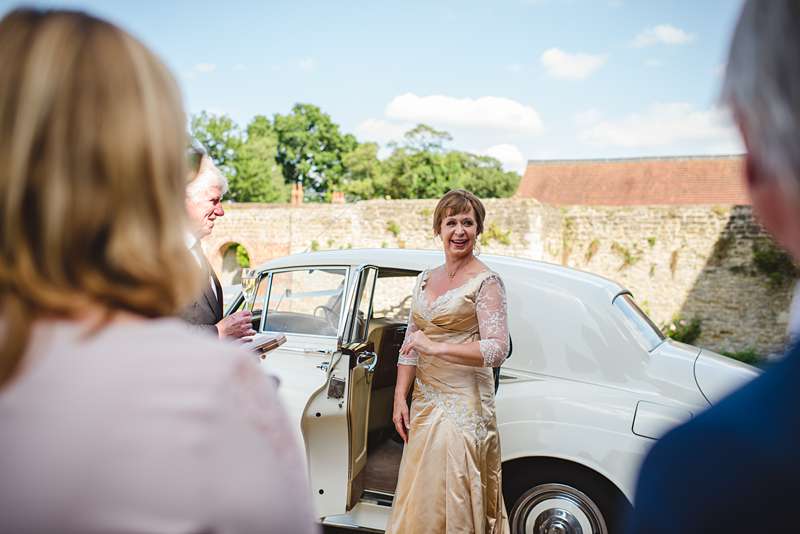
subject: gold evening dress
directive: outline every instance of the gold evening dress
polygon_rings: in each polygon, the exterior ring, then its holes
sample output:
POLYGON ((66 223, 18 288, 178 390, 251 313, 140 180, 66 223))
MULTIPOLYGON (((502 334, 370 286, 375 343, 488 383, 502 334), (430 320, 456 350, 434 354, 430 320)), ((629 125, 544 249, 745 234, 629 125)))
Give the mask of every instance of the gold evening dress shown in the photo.
POLYGON ((508 354, 509 343, 505 289, 499 275, 487 270, 429 302, 425 288, 430 271, 421 273, 415 286, 406 337, 420 329, 433 341, 451 343, 479 342, 485 366, 479 367, 456 364, 420 352, 399 359, 398 365, 416 365, 416 372, 411 405, 409 439, 404 448, 391 517, 386 532, 395 534, 432 533, 450 533, 501 534, 510 532, 502 494, 500 445, 495 415, 493 367, 499 366, 508 354))

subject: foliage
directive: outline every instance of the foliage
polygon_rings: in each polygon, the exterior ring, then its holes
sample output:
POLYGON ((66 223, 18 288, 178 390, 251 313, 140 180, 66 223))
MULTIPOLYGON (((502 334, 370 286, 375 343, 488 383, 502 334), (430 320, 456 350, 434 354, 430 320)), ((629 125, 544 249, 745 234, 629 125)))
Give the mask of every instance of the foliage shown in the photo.
POLYGON ((511 240, 510 238, 511 230, 503 230, 497 226, 493 221, 488 226, 480 236, 480 244, 487 247, 492 241, 496 241, 503 245, 507 246, 511 245, 511 240))
POLYGON ((618 270, 622 270, 628 267, 635 265, 642 257, 638 250, 633 252, 617 242, 614 242, 611 247, 612 251, 614 252, 622 258, 622 263, 618 270))
POLYGON ((599 242, 597 239, 593 239, 588 246, 585 256, 585 263, 589 263, 594 256, 595 256, 599 249, 599 242))
POLYGON ((235 252, 237 264, 242 268, 246 268, 250 267, 251 263, 250 257, 245 247, 240 244, 236 244, 235 252))
POLYGON ((500 162, 492 157, 447 149, 445 145, 453 139, 449 133, 421 124, 408 131, 400 144, 390 144, 391 153, 384 161, 378 158, 379 146, 374 143, 359 143, 354 136, 342 132, 330 116, 312 104, 296 104, 288 115, 275 114, 272 120, 264 116, 255 116, 243 132, 230 117, 203 112, 192 117, 190 131, 207 149, 211 158, 229 180, 229 199, 238 202, 288 202, 292 183, 302 183, 307 201, 322 201, 330 198, 332 191, 343 191, 349 200, 380 198, 438 198, 451 189, 466 188, 482 198, 510 197, 516 190, 521 177, 516 173, 504 171, 500 162))
POLYGON ((651 236, 647 238, 647 242, 649 246, 651 248, 655 246, 656 242, 656 238, 651 236))
POLYGON ((737 360, 750 365, 755 365, 762 361, 762 357, 754 348, 750 348, 740 351, 722 351, 721 354, 723 355, 737 360))
POLYGON ((393 220, 389 220, 388 222, 387 220, 386 228, 387 232, 391 233, 396 239, 400 233, 400 229, 397 223, 393 220))
POLYGON ((699 337, 702 331, 702 321, 696 317, 688 320, 675 316, 672 321, 662 326, 662 332, 668 337, 675 340, 689 344, 694 343, 699 337))
POLYGON ((227 178, 229 183, 229 199, 238 202, 284 202, 288 200, 290 189, 284 182, 280 167, 275 159, 277 148, 277 138, 268 119, 262 116, 256 116, 243 133, 230 117, 203 112, 191 118, 191 134, 204 145, 215 164, 227 178))
POLYGON ((233 164, 236 172, 229 182, 232 200, 243 202, 287 202, 290 195, 290 187, 285 183, 281 167, 276 160, 278 140, 269 119, 263 116, 256 116, 247 127, 247 137, 244 143, 240 146, 233 164))
POLYGON ((670 257, 670 271, 673 278, 674 278, 677 269, 679 256, 679 250, 673 250, 670 257))
POLYGON ((753 263, 757 270, 767 276, 769 285, 772 289, 778 289, 797 278, 800 273, 789 255, 775 244, 772 240, 764 239, 762 241, 753 243, 753 263))
POLYGON ((190 127, 191 135, 201 143, 207 151, 209 156, 223 173, 230 178, 235 172, 233 164, 238 150, 242 142, 241 132, 235 122, 226 115, 217 115, 202 111, 201 113, 192 117, 190 127))
POLYGON ((310 250, 315 252, 319 250, 320 248, 319 242, 316 240, 312 240, 310 244, 310 250))
POLYGON ((353 135, 341 133, 338 125, 316 105, 299 103, 293 106, 291 113, 286 115, 274 114, 273 127, 277 135, 278 144, 276 160, 282 167, 285 181, 289 183, 299 182, 303 184, 304 188, 318 194, 340 189, 345 176, 344 155, 356 149, 357 141, 353 135))

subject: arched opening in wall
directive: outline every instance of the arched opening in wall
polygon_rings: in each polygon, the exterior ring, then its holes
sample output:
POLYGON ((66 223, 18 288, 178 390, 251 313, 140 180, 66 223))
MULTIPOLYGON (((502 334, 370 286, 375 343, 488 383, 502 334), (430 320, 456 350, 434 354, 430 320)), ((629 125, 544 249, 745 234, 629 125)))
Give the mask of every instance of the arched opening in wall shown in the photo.
POLYGON ((250 267, 250 259, 249 254, 244 246, 236 242, 232 242, 222 246, 220 251, 222 259, 222 269, 219 278, 222 286, 228 286, 235 285, 241 283, 241 272, 242 268, 250 267))

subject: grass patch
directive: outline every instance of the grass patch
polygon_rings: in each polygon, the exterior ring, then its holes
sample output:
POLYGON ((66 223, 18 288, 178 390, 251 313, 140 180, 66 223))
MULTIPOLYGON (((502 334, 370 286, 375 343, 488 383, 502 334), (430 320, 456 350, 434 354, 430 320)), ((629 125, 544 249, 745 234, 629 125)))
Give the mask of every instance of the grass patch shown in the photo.
POLYGON ((496 241, 503 245, 507 246, 511 245, 511 237, 510 239, 511 230, 503 230, 492 221, 484 231, 479 238, 482 246, 488 246, 492 241, 496 241))
POLYGON ((753 243, 753 264, 757 271, 763 274, 767 277, 769 287, 772 289, 779 289, 784 287, 796 279, 800 273, 791 258, 784 250, 780 248, 770 239, 764 239, 753 243))
POLYGON ((640 251, 637 250, 634 252, 617 242, 614 242, 611 247, 612 251, 622 258, 622 263, 618 270, 621 271, 636 264, 642 258, 640 251))
POLYGON ((723 355, 737 360, 750 365, 756 365, 762 360, 762 356, 753 348, 749 348, 741 351, 722 351, 721 354, 723 355))
POLYGON ((677 341, 689 344, 693 344, 700 336, 702 332, 702 320, 696 317, 688 320, 677 316, 668 323, 662 326, 662 332, 668 337, 677 341))
POLYGON ((398 224, 394 221, 392 220, 388 220, 386 226, 386 231, 393 235, 396 239, 399 236, 400 232, 400 228, 398 224))

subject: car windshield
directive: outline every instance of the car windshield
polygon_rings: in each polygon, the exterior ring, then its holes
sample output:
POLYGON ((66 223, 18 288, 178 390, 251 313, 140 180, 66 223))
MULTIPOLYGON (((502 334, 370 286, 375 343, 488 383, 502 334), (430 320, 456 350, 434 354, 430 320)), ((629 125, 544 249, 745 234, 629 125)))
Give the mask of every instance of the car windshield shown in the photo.
POLYGON ((344 268, 308 268, 295 270, 276 272, 272 274, 263 330, 291 334, 302 334, 328 336, 336 336, 343 313, 345 284, 348 271, 344 268))
POLYGON ((617 295, 614 299, 613 304, 621 313, 639 343, 648 351, 655 349, 665 338, 661 331, 657 328, 649 318, 635 303, 631 295, 627 293, 617 295))

